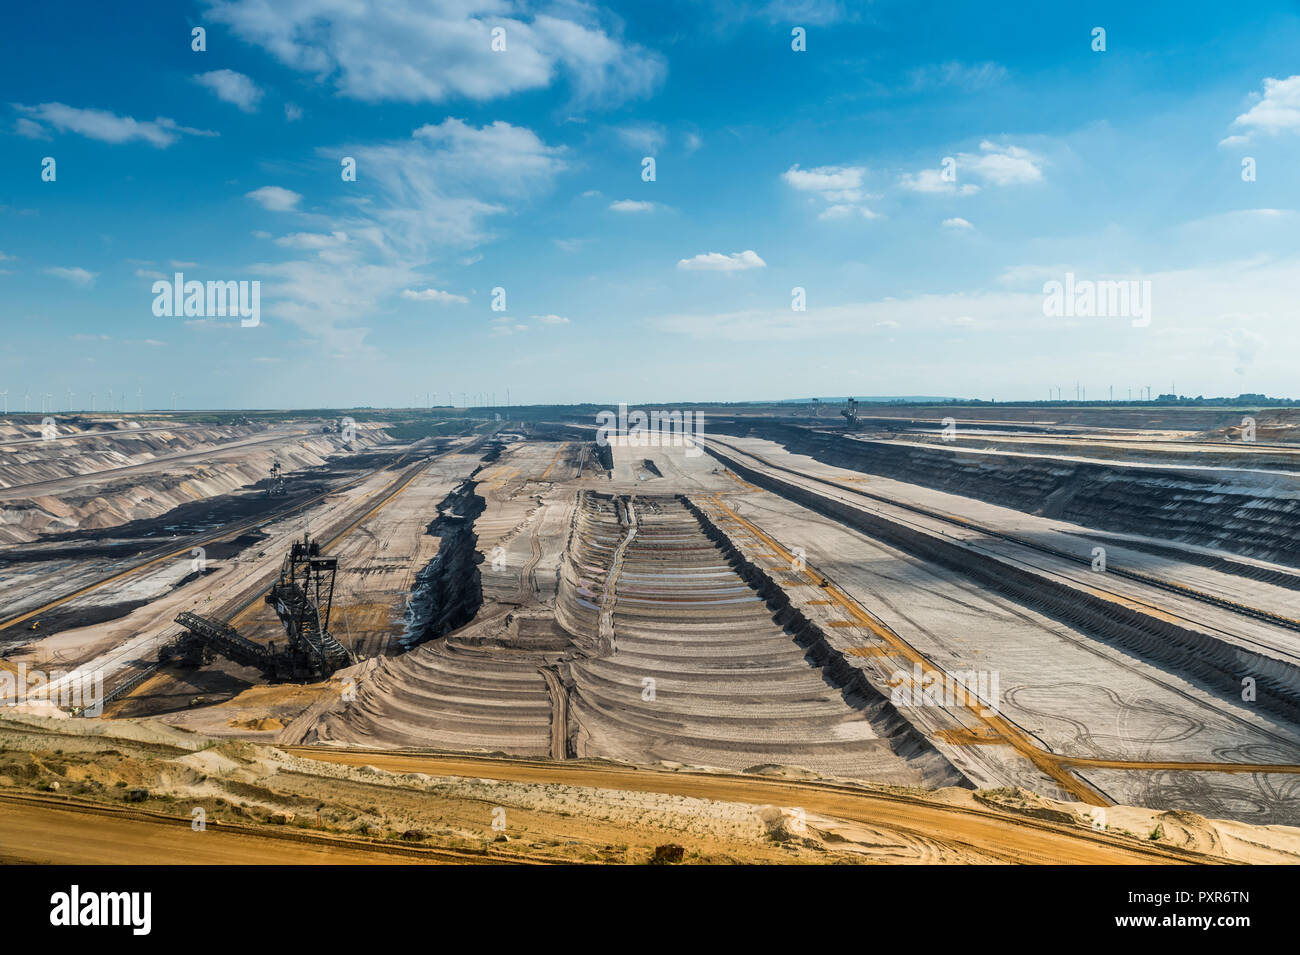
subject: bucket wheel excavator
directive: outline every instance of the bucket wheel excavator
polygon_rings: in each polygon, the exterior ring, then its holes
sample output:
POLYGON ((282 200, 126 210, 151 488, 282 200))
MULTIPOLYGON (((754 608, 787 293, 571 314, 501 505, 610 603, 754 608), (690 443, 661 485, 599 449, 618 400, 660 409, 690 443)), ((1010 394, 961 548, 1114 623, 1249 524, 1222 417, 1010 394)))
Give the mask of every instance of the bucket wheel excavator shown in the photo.
POLYGON ((302 540, 294 542, 281 567, 278 579, 264 598, 266 603, 274 608, 284 628, 287 641, 282 647, 273 641, 264 646, 241 635, 233 626, 186 610, 174 619, 185 631, 159 652, 160 663, 175 661, 198 667, 219 655, 242 665, 258 668, 273 682, 321 680, 356 661, 351 652, 332 635, 329 628, 338 559, 322 556, 320 545, 305 534, 302 540))

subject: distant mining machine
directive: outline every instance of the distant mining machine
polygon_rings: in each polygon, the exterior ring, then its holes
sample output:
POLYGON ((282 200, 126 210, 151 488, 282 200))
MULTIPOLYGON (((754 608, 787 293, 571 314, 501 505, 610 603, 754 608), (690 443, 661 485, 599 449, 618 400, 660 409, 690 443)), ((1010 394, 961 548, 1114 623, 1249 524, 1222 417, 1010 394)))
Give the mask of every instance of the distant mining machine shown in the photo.
POLYGON ((280 576, 264 600, 274 608, 285 629, 288 645, 279 649, 274 641, 265 646, 241 636, 232 625, 186 611, 174 619, 186 630, 159 652, 160 663, 175 661, 199 667, 219 655, 245 666, 259 668, 272 682, 320 680, 355 662, 351 653, 328 631, 338 559, 321 556, 320 545, 305 534, 302 541, 294 542, 281 567, 280 576))
POLYGON ((840 415, 846 419, 846 427, 850 430, 857 430, 860 426, 860 422, 858 408, 858 403, 856 398, 851 397, 847 399, 845 408, 840 411, 840 415))
POLYGON ((267 497, 282 497, 287 496, 288 492, 285 479, 280 462, 275 459, 270 470, 271 483, 267 490, 267 497))

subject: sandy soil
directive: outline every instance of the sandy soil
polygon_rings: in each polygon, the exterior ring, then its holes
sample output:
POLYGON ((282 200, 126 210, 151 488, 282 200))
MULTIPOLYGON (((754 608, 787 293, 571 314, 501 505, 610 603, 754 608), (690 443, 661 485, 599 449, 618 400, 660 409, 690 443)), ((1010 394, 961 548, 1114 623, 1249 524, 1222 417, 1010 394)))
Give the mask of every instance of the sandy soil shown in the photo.
POLYGON ((775 770, 760 774, 651 770, 592 760, 564 762, 284 748, 207 737, 149 721, 89 721, 10 712, 0 716, 0 860, 55 862, 517 862, 858 863, 1050 863, 1293 862, 1300 858, 1300 829, 1217 822, 1192 815, 1113 806, 1099 828, 1091 807, 1050 801, 1021 791, 907 790, 819 780, 775 770))

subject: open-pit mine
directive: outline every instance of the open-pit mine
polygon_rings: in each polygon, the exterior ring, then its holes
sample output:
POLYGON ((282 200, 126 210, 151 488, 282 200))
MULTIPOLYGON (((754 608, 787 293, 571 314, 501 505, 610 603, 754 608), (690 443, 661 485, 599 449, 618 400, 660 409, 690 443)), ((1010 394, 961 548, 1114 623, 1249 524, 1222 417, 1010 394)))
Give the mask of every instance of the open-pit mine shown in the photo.
POLYGON ((848 405, 841 415, 815 404, 675 407, 660 414, 537 408, 259 414, 10 416, 0 424, 0 703, 0 818, 0 859, 42 862, 953 862, 1180 863, 1300 862, 1300 412, 1256 409, 1244 435, 1241 409, 1155 406, 848 405))

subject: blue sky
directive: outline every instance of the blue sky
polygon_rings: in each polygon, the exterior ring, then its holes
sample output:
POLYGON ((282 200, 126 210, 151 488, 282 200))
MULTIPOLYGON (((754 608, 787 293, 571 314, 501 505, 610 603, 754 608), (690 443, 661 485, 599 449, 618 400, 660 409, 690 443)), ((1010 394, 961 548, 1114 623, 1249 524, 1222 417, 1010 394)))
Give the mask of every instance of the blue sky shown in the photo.
POLYGON ((624 5, 230 0, 216 3, 48 3, 9 10, 0 125, 0 305, 4 329, 0 384, 15 411, 49 393, 56 409, 143 390, 145 406, 280 407, 395 405, 485 391, 518 402, 737 400, 837 394, 931 394, 1034 400, 1081 381, 1091 399, 1146 386, 1189 394, 1296 393, 1300 289, 1300 23, 1293 4, 998 4, 642 3, 624 5), (152 283, 181 270, 188 280, 261 282, 261 321, 154 316, 152 283), (1044 282, 1150 281, 1150 319, 1044 315, 1044 282), (341 179, 343 156, 357 160, 356 182, 341 179), (41 181, 43 158, 56 159, 56 181, 41 181), (792 28, 806 30, 806 51, 791 50, 792 28), (191 50, 193 27, 206 30, 206 51, 191 50), (791 309, 793 288, 806 290, 806 311, 791 309), (1105 28, 1106 50, 1093 51, 1093 28, 1105 28), (492 50, 492 28, 504 28, 505 51, 492 50), (642 180, 645 156, 655 157, 655 181, 642 180), (505 289, 505 312, 491 310, 496 287, 505 289))

